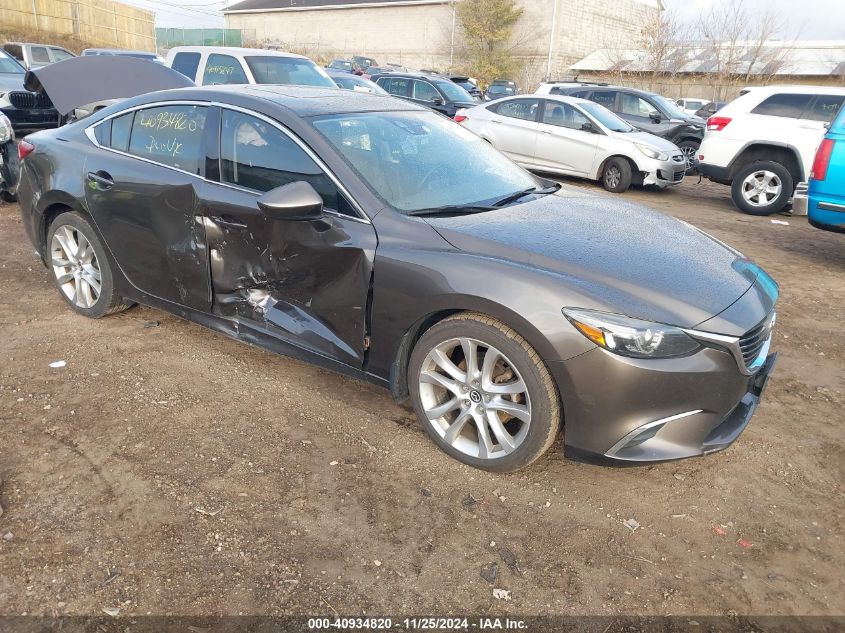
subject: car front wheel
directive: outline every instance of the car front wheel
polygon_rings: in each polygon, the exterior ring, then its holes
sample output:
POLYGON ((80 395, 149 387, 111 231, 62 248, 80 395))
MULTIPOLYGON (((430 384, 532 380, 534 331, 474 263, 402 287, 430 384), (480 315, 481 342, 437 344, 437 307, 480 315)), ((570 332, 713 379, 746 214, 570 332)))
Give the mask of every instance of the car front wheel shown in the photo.
POLYGON ((630 163, 622 158, 616 157, 608 160, 604 168, 602 175, 602 185, 608 191, 614 193, 624 193, 630 186, 632 178, 632 171, 630 163))
POLYGON ((771 161, 756 161, 739 170, 733 177, 731 191, 733 201, 740 210, 750 215, 769 215, 780 211, 787 203, 793 191, 793 180, 789 171, 779 163, 771 161))
POLYGON ((49 260, 48 264, 59 292, 64 300, 78 313, 94 319, 124 310, 130 306, 116 293, 111 269, 103 246, 93 228, 87 220, 75 212, 69 212, 58 215, 49 228, 47 243, 49 260))
POLYGON ((535 350, 516 332, 496 319, 475 313, 460 313, 438 323, 425 332, 417 343, 411 356, 408 375, 413 405, 419 419, 433 441, 449 455, 466 464, 485 470, 504 472, 516 470, 532 463, 547 451, 559 431, 562 415, 558 393, 549 371, 535 350))

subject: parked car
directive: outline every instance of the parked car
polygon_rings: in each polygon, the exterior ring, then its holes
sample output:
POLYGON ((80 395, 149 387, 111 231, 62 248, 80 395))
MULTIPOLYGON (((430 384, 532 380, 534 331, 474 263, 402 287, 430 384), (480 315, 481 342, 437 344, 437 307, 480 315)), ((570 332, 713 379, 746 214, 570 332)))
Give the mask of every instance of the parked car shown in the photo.
POLYGON ((588 99, 604 106, 634 126, 644 131, 663 137, 679 147, 686 157, 688 173, 694 172, 697 152, 704 134, 705 121, 682 110, 671 100, 657 94, 636 89, 606 85, 557 82, 541 84, 535 94, 563 94, 588 99))
POLYGON ((14 130, 11 122, 6 115, 0 112, 0 198, 6 201, 14 201, 18 177, 18 154, 14 130))
MULTIPOLYGON (((356 69, 366 70, 370 67, 378 66, 378 62, 374 59, 366 56, 356 55, 352 57, 352 61, 356 69)), ((404 67, 401 68, 404 70, 404 67)))
POLYGON ((509 97, 459 112, 454 119, 493 145, 522 166, 532 170, 570 175, 600 181, 607 191, 623 193, 633 183, 665 187, 683 181, 686 167, 683 154, 675 145, 664 139, 636 129, 602 106, 587 100, 557 95, 549 95, 544 98, 529 96, 509 97))
POLYGON ((319 86, 337 88, 325 70, 308 58, 300 55, 261 49, 209 46, 181 46, 170 49, 165 60, 166 65, 180 72, 199 85, 246 84, 283 84, 319 86))
POLYGON ((728 103, 727 102, 721 101, 711 101, 703 107, 697 111, 696 111, 695 115, 705 120, 711 116, 712 116, 728 103))
POLYGON ((0 110, 10 121, 15 130, 20 131, 56 127, 58 123, 58 114, 47 95, 39 95, 24 89, 24 80, 26 69, 10 55, 4 51, 0 51, 0 110))
POLYGON ((814 226, 821 229, 836 232, 845 233, 845 108, 840 108, 839 113, 830 126, 815 155, 810 174, 808 193, 808 221, 814 226))
POLYGON ((494 80, 486 89, 483 95, 483 99, 487 101, 495 100, 504 97, 517 95, 519 91, 515 82, 508 80, 494 80))
POLYGON ((483 94, 479 87, 470 77, 464 76, 456 76, 447 76, 447 78, 466 90, 475 100, 479 102, 483 100, 483 94))
MULTIPOLYGON (((137 302, 167 310, 232 337, 387 387, 399 401, 410 400, 423 427, 438 446, 461 462, 487 470, 510 471, 533 462, 552 445, 564 420, 566 452, 623 461, 656 461, 707 454, 727 447, 739 437, 754 412, 776 359, 769 351, 778 286, 763 270, 718 240, 685 223, 638 206, 577 191, 563 192, 520 168, 479 137, 423 107, 391 97, 346 93, 314 87, 244 86, 237 90, 212 86, 142 94, 56 131, 38 132, 23 141, 19 193, 24 227, 63 300, 78 314, 95 318, 118 312, 137 302)), ((69 88, 43 84, 49 94, 69 88)))
POLYGON ((710 100, 702 98, 693 98, 686 97, 676 100, 676 103, 686 114, 698 116, 697 111, 707 106, 710 102, 710 100))
POLYGON ((390 94, 430 108, 451 118, 455 116, 459 109, 473 107, 476 103, 470 94, 458 85, 443 77, 438 75, 409 72, 404 73, 394 72, 388 74, 373 76, 373 80, 390 94))
POLYGON ((388 94, 385 90, 375 83, 361 76, 356 75, 340 71, 330 70, 327 72, 339 88, 352 91, 383 95, 388 94))
POLYGON ((101 55, 110 56, 121 56, 132 57, 146 60, 161 64, 165 63, 165 59, 156 53, 144 51, 138 51, 127 49, 89 48, 83 50, 81 53, 82 56, 97 56, 101 55))
POLYGON ((333 59, 327 67, 327 69, 341 72, 352 73, 355 69, 355 65, 351 60, 339 59, 333 59))
POLYGON ((710 180, 730 186, 732 200, 741 211, 754 215, 768 215, 779 211, 787 205, 797 183, 807 180, 815 153, 825 133, 826 125, 830 124, 845 101, 845 88, 804 86, 768 86, 747 89, 746 93, 729 103, 707 121, 707 131, 699 151, 699 171, 710 180))
POLYGON ((3 45, 3 50, 13 57, 23 66, 27 69, 35 68, 73 57, 76 57, 73 53, 59 46, 40 44, 36 43, 8 42, 3 45))

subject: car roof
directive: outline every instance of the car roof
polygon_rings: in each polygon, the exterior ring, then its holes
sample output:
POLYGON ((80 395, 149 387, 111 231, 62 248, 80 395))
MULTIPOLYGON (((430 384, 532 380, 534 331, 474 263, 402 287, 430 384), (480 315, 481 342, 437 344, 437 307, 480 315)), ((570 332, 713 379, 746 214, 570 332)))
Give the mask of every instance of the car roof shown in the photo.
POLYGON ((575 105, 596 105, 595 102, 582 98, 565 95, 556 94, 552 95, 542 94, 540 95, 530 94, 515 95, 498 99, 488 104, 482 104, 483 108, 491 105, 498 104, 508 101, 529 99, 555 101, 575 105))
POLYGON ((388 75, 392 77, 424 79, 431 80, 438 80, 445 83, 451 82, 448 77, 431 73, 427 73, 412 71, 390 71, 376 74, 381 75, 388 75))
POLYGON ((747 93, 754 93, 755 95, 766 94, 774 94, 784 92, 788 92, 800 94, 824 94, 845 95, 845 87, 827 86, 799 85, 772 85, 770 86, 763 86, 745 87, 741 89, 747 93))
POLYGON ((94 47, 90 48, 87 48, 82 51, 82 53, 89 52, 104 52, 118 54, 126 53, 139 54, 154 56, 158 56, 158 54, 154 52, 129 49, 111 48, 99 48, 94 47))
POLYGON ((168 57, 179 52, 201 52, 217 53, 246 56, 267 56, 309 59, 305 56, 287 52, 264 49, 237 47, 215 46, 178 46, 171 48, 168 52, 168 57))
POLYGON ((47 44, 36 42, 5 41, 3 45, 8 45, 6 44, 21 46, 37 46, 51 48, 58 48, 64 50, 68 50, 60 45, 54 44, 47 44))

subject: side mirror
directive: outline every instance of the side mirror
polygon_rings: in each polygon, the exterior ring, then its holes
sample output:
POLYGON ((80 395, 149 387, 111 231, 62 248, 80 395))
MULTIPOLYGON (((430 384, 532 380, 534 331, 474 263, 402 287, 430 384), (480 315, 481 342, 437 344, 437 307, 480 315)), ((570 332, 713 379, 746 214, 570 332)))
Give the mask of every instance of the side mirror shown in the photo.
POLYGON ((321 218, 323 214, 323 201, 321 197, 309 183, 304 181, 297 181, 273 189, 263 194, 257 201, 258 207, 268 218, 283 220, 313 220, 321 218))
POLYGON ((597 133, 598 131, 595 127, 592 122, 588 121, 584 122, 581 126, 581 130, 586 132, 593 133, 597 133))
POLYGON ((662 120, 662 119, 661 115, 657 112, 653 112, 649 114, 649 118, 654 122, 659 124, 662 120))
POLYGON ((443 105, 444 102, 442 98, 438 96, 434 96, 430 101, 431 104, 438 106, 443 105))

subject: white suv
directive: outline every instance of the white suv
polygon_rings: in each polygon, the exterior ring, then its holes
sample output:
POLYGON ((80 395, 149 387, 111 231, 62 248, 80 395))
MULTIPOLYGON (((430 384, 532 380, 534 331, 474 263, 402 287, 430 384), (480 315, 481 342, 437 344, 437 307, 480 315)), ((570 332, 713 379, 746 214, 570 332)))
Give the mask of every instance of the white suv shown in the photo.
POLYGON ((711 180, 731 186, 733 203, 743 212, 755 215, 767 215, 781 210, 787 203, 798 183, 807 179, 816 150, 824 135, 827 126, 833 119, 845 100, 845 88, 804 86, 770 86, 751 88, 708 119, 706 132, 699 150, 699 172, 711 180))

